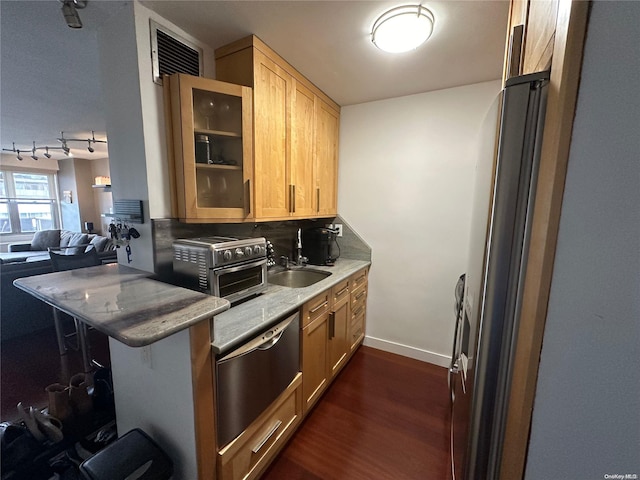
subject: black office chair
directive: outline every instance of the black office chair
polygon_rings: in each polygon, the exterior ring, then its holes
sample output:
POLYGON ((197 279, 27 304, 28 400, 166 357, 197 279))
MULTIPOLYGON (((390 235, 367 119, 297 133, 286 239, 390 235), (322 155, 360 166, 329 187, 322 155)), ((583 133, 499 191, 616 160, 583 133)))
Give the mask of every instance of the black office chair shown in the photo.
POLYGON ((82 478, 88 480, 125 480, 129 479, 148 480, 167 480, 171 478, 174 469, 172 459, 141 429, 136 428, 128 432, 112 443, 82 463, 79 468, 82 478))
POLYGON ((76 246, 72 247, 49 248, 49 253, 54 272, 62 271, 66 271, 79 268, 101 265, 101 261, 95 248, 91 248, 87 251, 79 253, 66 254, 61 252, 62 250, 71 248, 78 249, 79 247, 76 246))
MULTIPOLYGON (((95 248, 84 251, 85 246, 74 246, 70 247, 49 248, 49 254, 54 272, 65 271, 81 268, 101 265, 101 261, 95 248), (81 250, 81 253, 65 254, 60 252, 67 249, 76 249, 75 251, 81 250)), ((76 337, 75 345, 69 345, 75 350, 80 350, 82 354, 84 371, 88 372, 92 370, 92 359, 90 358, 89 347, 87 340, 87 328, 86 324, 73 317, 75 331, 66 335, 64 330, 58 309, 54 307, 53 312, 56 334, 60 355, 66 354, 67 350, 67 338, 76 337)))

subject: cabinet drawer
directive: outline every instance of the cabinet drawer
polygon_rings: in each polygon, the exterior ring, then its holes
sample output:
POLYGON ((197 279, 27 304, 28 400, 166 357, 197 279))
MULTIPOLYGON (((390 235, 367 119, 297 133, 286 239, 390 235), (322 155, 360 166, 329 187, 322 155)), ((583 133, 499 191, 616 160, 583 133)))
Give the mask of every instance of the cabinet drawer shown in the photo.
POLYGON ((352 309, 351 312, 351 324, 353 324, 359 320, 361 318, 365 319, 364 318, 366 313, 366 305, 361 305, 356 308, 357 309, 352 309))
POLYGON ((299 373, 287 389, 264 413, 233 441, 218 453, 218 479, 223 480, 247 480, 257 478, 268 465, 288 439, 295 429, 301 418, 301 383, 302 375, 299 373))
POLYGON ((366 283, 368 270, 369 269, 365 268, 352 275, 350 282, 351 282, 351 290, 354 291, 366 283))
POLYGON ((357 316, 352 316, 350 328, 350 349, 351 351, 355 350, 364 337, 365 321, 365 308, 364 306, 357 316))
POLYGON ((349 297, 350 290, 349 285, 349 279, 348 279, 332 287, 332 301, 334 306, 340 303, 345 299, 349 297))
POLYGON ((302 310, 301 328, 305 327, 312 321, 328 311, 331 297, 330 298, 331 291, 327 290, 314 298, 303 305, 302 310))
POLYGON ((368 291, 367 289, 367 285, 366 283, 356 290, 352 292, 351 297, 351 308, 352 312, 354 312, 366 304, 366 300, 368 291))

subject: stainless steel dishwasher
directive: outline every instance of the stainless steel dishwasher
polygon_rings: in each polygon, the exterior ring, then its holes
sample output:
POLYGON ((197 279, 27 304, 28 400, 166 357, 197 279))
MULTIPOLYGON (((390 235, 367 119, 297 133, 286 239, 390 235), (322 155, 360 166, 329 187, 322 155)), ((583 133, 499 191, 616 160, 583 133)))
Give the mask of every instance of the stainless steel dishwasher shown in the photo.
POLYGON ((237 349, 215 360, 217 396, 216 410, 217 414, 217 438, 219 447, 223 447, 243 431, 284 391, 297 374, 299 370, 299 314, 295 313, 247 342, 237 349))

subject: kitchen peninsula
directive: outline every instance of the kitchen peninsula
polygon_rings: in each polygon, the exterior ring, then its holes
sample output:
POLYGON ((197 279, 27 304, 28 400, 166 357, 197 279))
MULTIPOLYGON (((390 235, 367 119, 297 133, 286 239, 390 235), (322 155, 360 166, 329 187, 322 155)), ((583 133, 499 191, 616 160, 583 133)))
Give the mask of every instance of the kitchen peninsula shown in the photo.
MULTIPOLYGON (((312 266, 314 270, 326 271, 330 275, 314 284, 303 288, 291 288, 270 284, 262 295, 241 303, 229 310, 229 301, 147 278, 152 274, 117 264, 106 265, 19 279, 15 281, 17 287, 91 325, 109 336, 119 436, 136 427, 141 428, 157 441, 174 461, 177 478, 224 478, 239 458, 236 441, 222 450, 213 437, 216 427, 213 359, 274 324, 284 316, 300 311, 301 320, 300 334, 306 338, 307 332, 322 332, 333 324, 342 351, 338 362, 329 362, 331 347, 323 343, 303 344, 327 353, 327 366, 337 373, 362 341, 364 326, 359 324, 360 302, 367 296, 362 294, 370 261, 342 258, 332 267, 312 266), (353 305, 354 318, 350 316, 330 313, 334 306, 353 305), (344 336, 339 335, 340 325, 344 325, 344 336), (323 299, 319 307, 312 305, 318 299, 323 299)), ((284 444, 309 409, 318 399, 330 381, 329 373, 321 371, 322 387, 312 389, 316 394, 304 394, 299 373, 291 388, 296 391, 283 398, 295 399, 295 412, 289 428, 283 425, 261 452, 261 469, 284 444)), ((290 405, 279 400, 273 408, 279 412, 290 405)), ((251 437, 264 435, 261 430, 253 432, 248 428, 251 437)), ((316 349, 307 352, 317 359, 316 349)), ((313 372, 307 379, 315 379, 313 372)))
POLYGON ((230 308, 227 300, 175 286, 148 278, 150 273, 117 264, 109 264, 18 279, 14 281, 15 286, 108 335, 119 436, 136 427, 141 428, 156 440, 174 461, 175 471, 184 475, 176 478, 197 478, 196 445, 207 443, 206 438, 213 429, 213 403, 210 337, 212 316, 230 308))
POLYGON ((118 264, 110 264, 35 276, 14 280, 14 285, 22 290, 72 316, 103 333, 131 347, 142 347, 158 341, 228 309, 231 304, 226 300, 150 279, 148 273, 118 264))

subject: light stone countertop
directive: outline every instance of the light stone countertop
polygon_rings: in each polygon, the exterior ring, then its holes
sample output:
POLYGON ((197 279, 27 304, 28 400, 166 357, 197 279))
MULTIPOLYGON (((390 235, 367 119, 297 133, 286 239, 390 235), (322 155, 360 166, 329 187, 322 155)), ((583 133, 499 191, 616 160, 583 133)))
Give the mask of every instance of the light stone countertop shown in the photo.
POLYGON ((326 267, 310 265, 306 268, 331 272, 330 276, 310 286, 302 288, 291 288, 269 284, 267 290, 261 295, 234 306, 230 309, 214 317, 213 350, 216 354, 225 353, 261 332, 284 316, 299 309, 304 303, 365 267, 369 266, 372 262, 359 260, 339 259, 334 266, 326 267))
POLYGON ((227 300, 172 285, 148 278, 150 273, 113 263, 105 265, 52 273, 16 279, 14 285, 37 298, 75 317, 98 330, 131 347, 139 347, 148 345, 229 309, 230 304, 227 300))

